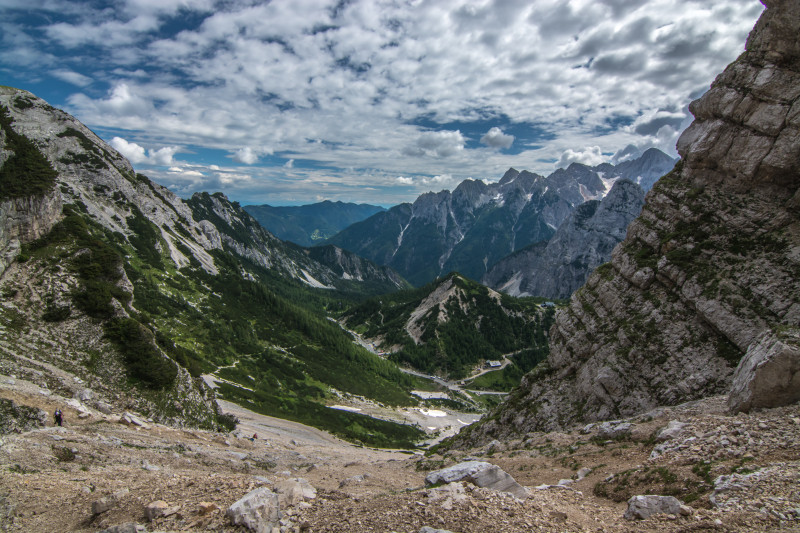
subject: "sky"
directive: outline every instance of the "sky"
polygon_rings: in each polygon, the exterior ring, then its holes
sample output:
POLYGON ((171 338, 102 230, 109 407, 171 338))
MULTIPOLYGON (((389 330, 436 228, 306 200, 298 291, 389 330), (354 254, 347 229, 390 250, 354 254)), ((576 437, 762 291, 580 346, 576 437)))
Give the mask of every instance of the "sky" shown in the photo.
POLYGON ((764 8, 757 0, 279 0, 0 0, 0 84, 26 89, 78 118, 130 160, 136 170, 186 198, 196 191, 221 192, 243 204, 299 205, 329 200, 389 206, 411 201, 424 192, 452 189, 465 177, 496 182, 510 166, 546 175, 575 161, 587 164, 615 163, 653 146, 675 156, 676 137, 693 120, 686 106, 705 92, 717 74, 744 51, 746 37, 764 8))

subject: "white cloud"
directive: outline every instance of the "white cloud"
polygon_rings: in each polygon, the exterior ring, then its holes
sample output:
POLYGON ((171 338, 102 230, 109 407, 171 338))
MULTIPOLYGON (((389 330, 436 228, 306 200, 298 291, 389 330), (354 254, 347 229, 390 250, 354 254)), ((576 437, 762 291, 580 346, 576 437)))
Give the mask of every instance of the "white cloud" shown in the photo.
MULTIPOLYGON (((691 96, 705 91, 715 75, 743 50, 745 38, 763 7, 753 0, 604 0, 473 2, 340 2, 334 10, 332 0, 303 0, 265 3, 248 0, 120 0, 113 9, 99 9, 85 0, 35 2, 29 10, 43 9, 47 16, 28 17, 24 1, 12 0, 16 8, 2 12, 0 72, 20 72, 28 79, 61 80, 89 88, 66 99, 67 110, 92 127, 109 130, 149 147, 169 145, 228 152, 231 161, 246 164, 255 196, 257 188, 296 187, 318 188, 323 181, 343 195, 365 192, 364 175, 370 174, 376 188, 402 186, 407 196, 434 185, 408 176, 499 177, 509 166, 547 173, 555 162, 596 162, 630 144, 640 147, 657 146, 674 154, 674 140, 688 120, 685 110, 691 96), (276 184, 274 177, 288 158, 314 162, 326 169, 311 180, 276 184), (515 124, 514 137, 493 124, 515 124), (473 139, 490 149, 473 149, 473 139), (540 136, 524 134, 526 124, 540 136)), ((134 157, 172 162, 175 153, 149 151, 129 145, 134 157)), ((198 181, 196 185, 225 185, 219 181, 198 181)))
POLYGON ((238 162, 249 165, 255 164, 258 160, 259 156, 257 151, 249 147, 245 147, 240 149, 233 155, 233 159, 238 162))
POLYGON ((453 156, 464 149, 465 140, 460 131, 439 131, 435 132, 425 132, 421 134, 411 146, 407 146, 403 151, 405 155, 416 157, 428 156, 441 158, 453 156))
POLYGON ((118 137, 113 137, 109 143, 114 148, 134 165, 139 164, 147 164, 165 166, 169 166, 173 164, 173 156, 178 151, 178 147, 170 146, 157 149, 151 149, 146 152, 145 148, 136 143, 126 141, 125 139, 118 137))
POLYGON ((92 79, 89 77, 73 71, 64 69, 53 70, 54 76, 73 85, 81 87, 86 87, 92 83, 92 79))
POLYGON ((607 161, 609 159, 602 154, 601 148, 598 146, 592 146, 580 151, 569 149, 564 151, 555 166, 557 168, 565 168, 574 163, 579 163, 591 166, 595 166, 607 161))
POLYGON ((167 166, 173 164, 173 158, 174 154, 178 151, 178 148, 173 146, 174 147, 163 147, 156 150, 149 150, 149 158, 152 163, 158 165, 167 166))
POLYGON ((284 168, 293 168, 295 159, 290 159, 284 164, 284 168))
POLYGON ((115 148, 118 152, 128 159, 133 164, 137 164, 145 162, 147 158, 144 148, 136 143, 131 143, 119 137, 113 137, 110 142, 111 146, 115 148))
POLYGON ((414 179, 410 177, 408 177, 398 176, 396 179, 397 183, 404 185, 413 185, 414 183, 414 179))
POLYGON ((514 141, 515 137, 509 134, 504 134, 499 127, 492 127, 486 134, 481 137, 480 142, 492 148, 510 148, 514 141))

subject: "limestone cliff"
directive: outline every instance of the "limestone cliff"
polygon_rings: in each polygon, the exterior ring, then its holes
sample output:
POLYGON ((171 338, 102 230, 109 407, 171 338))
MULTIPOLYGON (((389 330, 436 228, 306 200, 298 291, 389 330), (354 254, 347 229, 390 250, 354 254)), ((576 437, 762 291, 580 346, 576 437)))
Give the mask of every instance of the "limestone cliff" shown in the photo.
MULTIPOLYGON (((476 441, 520 431, 549 430, 584 422, 626 416, 661 405, 670 405, 728 391, 738 362, 779 345, 779 351, 798 353, 800 316, 800 84, 800 12, 795 1, 768 0, 766 10, 749 36, 746 51, 719 76, 706 94, 689 106, 696 119, 677 141, 682 160, 648 192, 641 216, 629 226, 626 239, 615 248, 610 262, 598 268, 559 315, 551 332, 551 352, 547 363, 526 376, 521 386, 471 436, 476 441)), ((784 385, 791 388, 791 375, 784 385)))

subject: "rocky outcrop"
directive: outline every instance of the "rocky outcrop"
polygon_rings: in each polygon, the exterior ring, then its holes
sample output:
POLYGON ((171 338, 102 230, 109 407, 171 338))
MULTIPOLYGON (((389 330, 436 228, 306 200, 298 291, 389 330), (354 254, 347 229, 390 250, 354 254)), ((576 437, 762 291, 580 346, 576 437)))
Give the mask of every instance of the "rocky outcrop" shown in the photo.
POLYGON ((551 298, 566 298, 586 282, 589 275, 596 267, 610 259, 613 248, 624 239, 627 226, 639 214, 644 203, 644 193, 640 186, 626 179, 617 180, 607 195, 601 200, 591 200, 578 206, 561 225, 543 249, 540 243, 524 249, 498 262, 484 277, 483 282, 493 288, 514 296, 541 296, 551 298))
POLYGON ((485 441, 510 433, 561 428, 581 422, 619 417, 729 391, 736 366, 764 348, 762 340, 775 335, 791 350, 796 350, 800 308, 800 44, 796 37, 800 27, 800 15, 793 1, 766 1, 767 8, 748 39, 747 50, 717 78, 709 91, 689 107, 697 118, 677 142, 682 161, 649 192, 641 216, 630 224, 625 241, 615 248, 610 263, 599 267, 559 314, 551 333, 551 352, 547 363, 534 370, 470 438, 485 441))
POLYGON ((20 253, 22 245, 47 234, 60 217, 62 206, 61 196, 56 189, 51 192, 42 196, 11 199, 0 203, 0 276, 20 253))

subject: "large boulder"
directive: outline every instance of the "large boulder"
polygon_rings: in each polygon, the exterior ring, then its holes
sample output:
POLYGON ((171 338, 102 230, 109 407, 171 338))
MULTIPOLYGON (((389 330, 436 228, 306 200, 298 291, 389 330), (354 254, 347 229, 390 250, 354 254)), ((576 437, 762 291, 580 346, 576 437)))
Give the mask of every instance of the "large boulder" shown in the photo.
POLYGON ((280 514, 279 496, 268 488, 262 487, 251 491, 228 508, 226 515, 233 525, 240 525, 258 533, 270 533, 273 527, 279 524, 280 514))
POLYGON ((677 515, 682 513, 682 503, 674 497, 670 496, 648 495, 639 495, 633 497, 628 500, 628 508, 624 514, 624 518, 629 520, 640 519, 645 519, 656 514, 670 514, 677 515))
POLYGON ((800 347, 789 339, 781 339, 771 333, 765 333, 747 351, 736 370, 728 400, 728 407, 733 413, 749 411, 754 408, 768 408, 791 404, 800 400, 800 347))
POLYGON ((497 466, 483 461, 467 461, 450 467, 429 473, 426 477, 426 485, 433 485, 444 484, 459 481, 468 481, 477 486, 511 494, 520 499, 524 499, 528 496, 526 489, 516 482, 512 476, 497 466))

